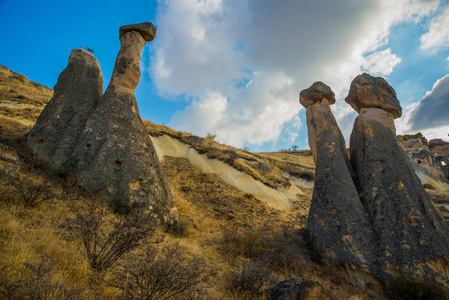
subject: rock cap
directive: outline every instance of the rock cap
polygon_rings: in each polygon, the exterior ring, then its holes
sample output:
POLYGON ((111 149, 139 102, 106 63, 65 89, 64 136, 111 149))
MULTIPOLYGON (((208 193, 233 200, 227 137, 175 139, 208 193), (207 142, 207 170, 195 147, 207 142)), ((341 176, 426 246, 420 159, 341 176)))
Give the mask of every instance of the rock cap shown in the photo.
POLYGON ((120 39, 128 32, 132 31, 136 31, 140 33, 145 40, 147 42, 151 41, 155 38, 156 34, 156 29, 151 22, 143 22, 143 23, 126 25, 120 27, 119 32, 119 39, 120 39))
POLYGON ((331 89, 331 88, 322 82, 319 81, 312 84, 312 86, 307 89, 302 90, 300 93, 300 101, 299 99, 300 104, 306 108, 309 106, 319 102, 326 97, 330 105, 334 104, 336 100, 335 99, 335 93, 331 89))
POLYGON ((348 104, 360 114, 361 108, 380 108, 392 114, 395 119, 401 117, 402 113, 402 109, 398 99, 397 98, 395 90, 390 86, 384 78, 380 77, 374 77, 364 72, 363 74, 359 75, 352 81, 348 95, 345 100, 348 104))

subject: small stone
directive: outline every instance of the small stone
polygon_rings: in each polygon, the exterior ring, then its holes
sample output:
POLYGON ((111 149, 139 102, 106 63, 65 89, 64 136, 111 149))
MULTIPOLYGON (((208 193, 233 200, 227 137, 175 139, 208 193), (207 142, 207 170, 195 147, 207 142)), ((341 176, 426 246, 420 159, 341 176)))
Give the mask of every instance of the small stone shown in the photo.
POLYGON ((155 38, 156 34, 156 29, 153 25, 152 23, 148 22, 142 22, 144 23, 127 25, 120 27, 119 34, 119 39, 121 40, 123 36, 127 33, 131 31, 136 31, 140 33, 145 40, 147 42, 151 41, 155 38))
POLYGON ((394 89, 388 84, 386 80, 381 77, 374 77, 366 73, 359 75, 352 81, 348 95, 344 100, 349 104, 350 104, 359 114, 362 108, 380 108, 392 114, 395 119, 401 117, 402 113, 402 109, 394 89))
POLYGON ((318 81, 318 82, 313 83, 313 85, 307 89, 300 91, 300 104, 306 108, 320 101, 325 98, 327 99, 330 105, 334 104, 336 100, 335 99, 335 95, 331 88, 322 82, 318 81))

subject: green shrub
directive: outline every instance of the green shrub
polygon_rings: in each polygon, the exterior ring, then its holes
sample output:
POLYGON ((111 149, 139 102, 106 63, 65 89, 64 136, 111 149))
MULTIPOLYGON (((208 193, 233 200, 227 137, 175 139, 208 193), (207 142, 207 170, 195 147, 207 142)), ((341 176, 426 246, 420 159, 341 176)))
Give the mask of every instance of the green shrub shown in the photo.
POLYGON ((215 141, 217 136, 215 133, 210 133, 210 132, 206 134, 206 138, 211 140, 215 141))
POLYGON ((173 220, 172 222, 168 222, 165 226, 165 231, 174 235, 181 236, 186 236, 188 232, 188 228, 189 226, 188 222, 181 220, 173 220))
POLYGON ((69 177, 70 175, 74 174, 77 169, 79 158, 75 156, 71 156, 58 167, 54 172, 56 176, 65 179, 69 177))

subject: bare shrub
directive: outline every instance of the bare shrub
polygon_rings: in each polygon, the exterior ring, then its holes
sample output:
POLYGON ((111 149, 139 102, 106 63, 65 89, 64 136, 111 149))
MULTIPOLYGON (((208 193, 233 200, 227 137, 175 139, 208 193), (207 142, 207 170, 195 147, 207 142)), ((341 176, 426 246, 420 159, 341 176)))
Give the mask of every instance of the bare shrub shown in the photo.
POLYGON ((204 260, 198 256, 189 257, 179 245, 173 246, 166 246, 160 249, 149 243, 142 251, 136 254, 130 254, 128 258, 113 271, 113 279, 108 283, 121 291, 120 299, 203 299, 206 295, 205 287, 208 286, 210 278, 214 276, 215 272, 207 266, 204 260))
POLYGON ((309 255, 309 251, 307 247, 307 243, 302 236, 301 230, 287 226, 283 226, 275 229, 263 227, 256 230, 252 229, 248 229, 240 232, 227 229, 223 229, 222 234, 222 239, 220 243, 220 247, 221 253, 235 257, 242 256, 255 262, 261 263, 269 267, 276 272, 282 273, 288 276, 297 276, 303 271, 303 267, 307 262, 307 258, 309 255))
POLYGON ((81 299, 84 292, 84 289, 76 289, 66 286, 59 280, 54 280, 51 275, 53 268, 53 264, 50 262, 42 258, 38 263, 25 263, 26 270, 20 275, 20 278, 14 281, 8 281, 6 278, 6 273, 4 269, 0 273, 0 298, 5 299, 77 299, 81 299))
POLYGON ((251 299, 262 296, 266 293, 269 286, 273 283, 273 279, 271 277, 272 270, 265 267, 259 263, 249 262, 244 264, 243 264, 238 272, 233 271, 228 274, 229 289, 240 297, 244 299, 250 298, 251 299))
POLYGON ((26 177, 20 178, 21 177, 8 178, 7 185, 11 187, 12 191, 12 196, 22 203, 26 207, 35 207, 40 203, 54 199, 54 195, 51 190, 51 185, 46 182, 42 183, 38 183, 26 177))
POLYGON ((440 300, 449 299, 449 290, 442 285, 437 282, 429 279, 417 278, 419 279, 410 280, 403 277, 398 277, 394 281, 387 283, 384 289, 386 296, 390 299, 398 300, 402 299, 413 300, 440 300))
POLYGON ((153 235, 158 225, 156 218, 151 215, 137 211, 133 211, 128 214, 120 215, 115 215, 108 212, 106 201, 88 199, 92 201, 85 201, 82 206, 76 206, 70 202, 67 204, 75 216, 67 220, 68 227, 75 237, 81 240, 85 248, 86 254, 92 268, 99 271, 109 268, 114 264, 126 253, 140 245, 141 241, 153 235))

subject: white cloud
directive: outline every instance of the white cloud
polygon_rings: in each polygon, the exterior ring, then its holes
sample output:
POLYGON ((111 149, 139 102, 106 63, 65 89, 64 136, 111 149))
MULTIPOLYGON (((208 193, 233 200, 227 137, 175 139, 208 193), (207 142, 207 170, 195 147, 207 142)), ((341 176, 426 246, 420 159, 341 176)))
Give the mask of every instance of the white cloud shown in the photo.
POLYGON ((421 49, 427 49, 441 47, 445 47, 449 46, 449 5, 447 5, 442 9, 441 9, 439 13, 431 20, 430 25, 428 32, 422 35, 420 39, 421 43, 421 49))
POLYGON ((396 55, 391 53, 391 48, 381 51, 375 52, 366 57, 365 61, 361 66, 374 76, 386 76, 390 75, 396 65, 400 63, 401 59, 396 55))
POLYGON ((155 53, 152 59, 152 77, 161 94, 172 95, 183 95, 195 99, 182 111, 177 112, 170 121, 171 126, 200 134, 216 132, 220 141, 240 147, 245 143, 256 144, 277 140, 282 132, 294 138, 293 129, 285 132, 286 123, 292 121, 302 108, 297 101, 300 90, 307 88, 315 81, 322 81, 331 86, 339 100, 333 109, 339 121, 343 122, 353 115, 352 109, 342 101, 353 78, 365 70, 378 75, 388 75, 401 60, 389 50, 377 50, 387 43, 390 27, 403 21, 415 21, 431 12, 438 4, 437 0, 422 0, 332 1, 307 1, 229 0, 225 1, 201 0, 161 0, 157 20, 158 36, 153 45, 155 53))

